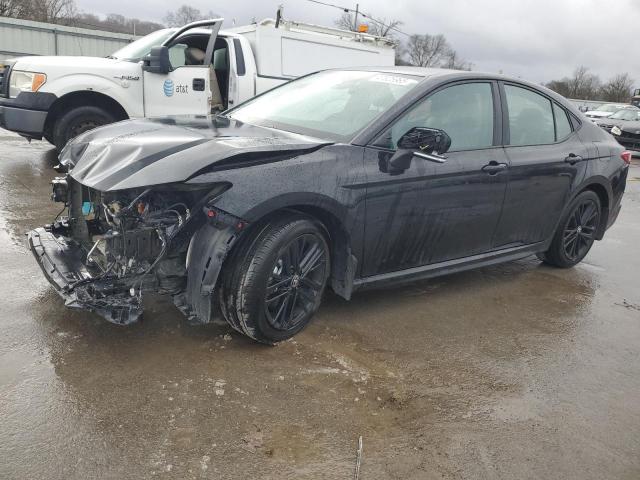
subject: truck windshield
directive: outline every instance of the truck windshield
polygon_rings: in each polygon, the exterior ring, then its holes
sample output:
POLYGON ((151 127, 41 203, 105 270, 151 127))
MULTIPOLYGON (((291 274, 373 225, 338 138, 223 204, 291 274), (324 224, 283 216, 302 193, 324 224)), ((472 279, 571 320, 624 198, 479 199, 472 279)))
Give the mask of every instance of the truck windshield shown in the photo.
POLYGON ((136 62, 140 60, 149 53, 152 47, 160 45, 170 37, 178 29, 162 29, 145 36, 135 41, 112 54, 110 57, 115 59, 132 61, 136 62))
POLYGON ((286 84, 239 106, 229 112, 230 117, 243 122, 343 142, 349 140, 380 114, 388 109, 398 100, 418 84, 420 77, 399 74, 368 71, 325 71, 308 76, 286 84))

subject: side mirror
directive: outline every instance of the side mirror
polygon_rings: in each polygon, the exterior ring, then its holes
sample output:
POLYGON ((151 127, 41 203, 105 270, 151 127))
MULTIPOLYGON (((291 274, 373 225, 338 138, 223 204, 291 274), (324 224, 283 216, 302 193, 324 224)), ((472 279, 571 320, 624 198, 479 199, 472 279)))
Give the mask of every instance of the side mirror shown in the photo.
POLYGON ((420 127, 413 127, 399 139, 398 144, 399 149, 417 150, 423 153, 441 155, 447 152, 451 145, 451 139, 447 133, 440 129, 420 127))
POLYGON ((439 129, 420 127, 414 127, 404 134, 398 141, 398 151, 388 160, 388 172, 391 174, 398 174, 403 172, 409 168, 413 156, 417 156, 424 159, 438 163, 444 163, 447 159, 442 155, 447 152, 451 144, 451 139, 447 133, 439 129))
POLYGON ((165 74, 169 73, 172 69, 169 54, 169 48, 166 46, 156 46, 151 48, 150 53, 144 57, 142 69, 145 71, 152 73, 165 74))

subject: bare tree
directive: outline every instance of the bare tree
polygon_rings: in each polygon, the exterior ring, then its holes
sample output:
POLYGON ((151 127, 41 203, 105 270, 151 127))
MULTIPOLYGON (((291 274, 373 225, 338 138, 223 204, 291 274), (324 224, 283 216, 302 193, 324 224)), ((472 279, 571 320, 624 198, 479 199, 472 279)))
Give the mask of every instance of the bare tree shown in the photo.
POLYGON ((568 98, 587 100, 598 100, 624 102, 629 101, 633 81, 628 74, 619 74, 614 77, 603 85, 600 79, 597 75, 590 73, 588 68, 584 66, 579 66, 574 71, 572 77, 565 77, 559 80, 552 80, 546 84, 547 87, 568 98))
POLYGON ((565 97, 570 97, 570 89, 568 83, 568 78, 560 80, 553 80, 544 85, 548 88, 565 97))
POLYGON ((632 95, 632 90, 634 83, 633 79, 629 75, 628 73, 623 73, 615 76, 602 86, 601 91, 602 100, 616 102, 628 102, 632 95))
POLYGON ((575 69, 572 77, 567 80, 567 84, 569 92, 569 98, 584 99, 597 99, 601 83, 600 78, 596 75, 590 73, 588 68, 584 66, 580 66, 575 69))
POLYGON ((171 12, 167 12, 164 18, 165 23, 169 26, 174 27, 182 26, 189 23, 206 18, 207 17, 203 16, 199 9, 192 7, 188 5, 183 5, 175 11, 171 12))
POLYGON ((25 0, 27 11, 28 19, 42 22, 53 23, 71 23, 73 19, 77 16, 77 8, 74 0, 25 0))
POLYGON ((27 9, 28 5, 24 0, 0 0, 0 16, 16 18, 23 18, 26 14, 27 9))
POLYGON ((413 65, 423 67, 430 67, 439 66, 444 59, 449 55, 451 50, 446 39, 443 34, 433 35, 428 34, 418 35, 410 35, 406 48, 406 52, 410 62, 413 65))
POLYGON ((460 70, 471 71, 473 64, 460 58, 455 50, 450 49, 444 60, 441 65, 443 68, 447 68, 456 70, 460 70))
MULTIPOLYGON (((403 25, 402 21, 394 19, 388 20, 385 18, 379 19, 375 19, 367 17, 362 17, 362 23, 366 24, 368 28, 368 33, 379 37, 392 38, 394 37, 394 33, 398 33, 398 29, 403 25)), ((339 28, 349 31, 358 31, 358 25, 356 25, 354 14, 350 12, 344 12, 342 16, 335 21, 335 25, 339 28)))
POLYGON ((112 32, 121 33, 141 35, 145 35, 165 27, 158 23, 140 20, 136 18, 130 18, 115 14, 109 14, 104 20, 93 14, 83 12, 78 14, 73 21, 73 25, 80 27, 112 32))
POLYGON ((160 24, 127 17, 117 14, 109 14, 104 20, 94 14, 82 12, 77 12, 75 0, 0 0, 0 16, 4 16, 51 23, 56 23, 113 32, 144 35, 165 27, 160 24))

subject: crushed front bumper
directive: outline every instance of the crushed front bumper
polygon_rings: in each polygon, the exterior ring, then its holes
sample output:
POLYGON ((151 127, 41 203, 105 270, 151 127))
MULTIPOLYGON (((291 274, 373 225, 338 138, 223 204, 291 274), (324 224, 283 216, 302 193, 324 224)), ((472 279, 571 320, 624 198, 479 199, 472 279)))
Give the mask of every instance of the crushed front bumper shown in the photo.
POLYGON ((97 272, 90 271, 84 263, 86 252, 78 243, 66 237, 58 236, 42 227, 31 231, 27 235, 29 246, 44 274, 60 296, 64 299, 66 306, 95 312, 110 322, 121 325, 126 325, 137 321, 142 314, 142 301, 140 294, 131 295, 129 286, 112 277, 102 276, 97 272))

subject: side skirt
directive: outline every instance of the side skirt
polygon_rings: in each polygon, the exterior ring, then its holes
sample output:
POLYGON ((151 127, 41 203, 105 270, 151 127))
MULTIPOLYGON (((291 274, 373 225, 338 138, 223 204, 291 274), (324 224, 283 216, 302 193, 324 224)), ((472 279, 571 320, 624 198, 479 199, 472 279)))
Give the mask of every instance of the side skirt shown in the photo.
POLYGON ((508 248, 486 253, 408 269, 355 279, 353 285, 353 291, 362 289, 375 288, 391 285, 396 285, 464 271, 486 266, 517 260, 548 249, 550 241, 546 241, 528 245, 508 248))

